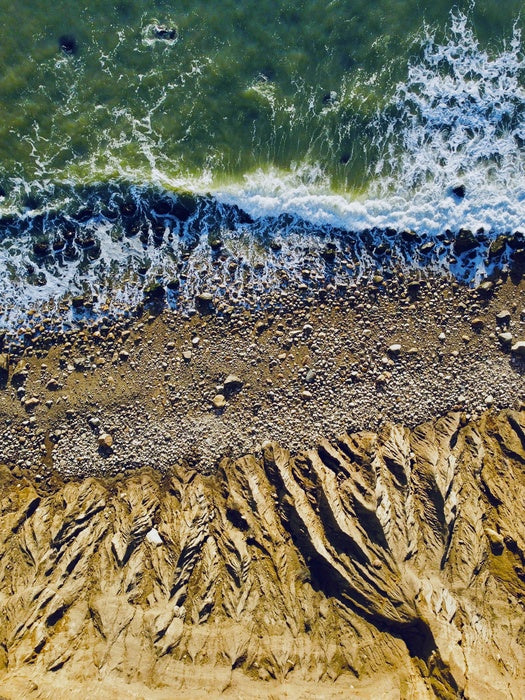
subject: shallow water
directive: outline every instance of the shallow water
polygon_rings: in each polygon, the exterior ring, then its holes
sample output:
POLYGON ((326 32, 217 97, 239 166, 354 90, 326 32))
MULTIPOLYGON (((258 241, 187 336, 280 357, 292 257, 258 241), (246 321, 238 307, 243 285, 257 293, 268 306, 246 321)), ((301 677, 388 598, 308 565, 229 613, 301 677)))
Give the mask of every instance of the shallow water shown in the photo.
MULTIPOLYGON (((80 11, 74 2, 14 4, 2 1, 0 102, 1 220, 0 263, 4 271, 0 288, 11 319, 34 300, 43 301, 64 293, 104 287, 108 280, 132 276, 137 285, 174 276, 184 260, 187 295, 209 283, 210 237, 225 238, 228 255, 260 266, 268 282, 277 269, 301 266, 301 248, 324 246, 328 234, 343 248, 364 231, 415 230, 424 242, 465 227, 490 237, 525 226, 525 91, 519 2, 421 3, 415 0, 364 2, 196 2, 121 2, 111 7, 96 1, 80 11), (209 216, 201 209, 192 226, 168 218, 160 243, 157 218, 148 211, 152 191, 211 193, 209 216), (126 224, 100 214, 116 197, 135 200, 147 220, 143 238, 126 235, 126 224), (58 215, 73 223, 76 235, 68 255, 55 249, 58 215), (228 212, 233 205, 246 211, 254 222, 232 224, 228 212), (280 256, 264 257, 265 245, 277 236, 280 256), (35 256, 35 243, 49 245, 49 253, 35 256), (284 227, 278 218, 291 215, 284 227)), ((453 270, 468 281, 478 280, 489 271, 482 253, 457 270, 445 255, 432 257, 433 264, 453 270)), ((421 264, 421 255, 396 255, 403 264, 421 264)))

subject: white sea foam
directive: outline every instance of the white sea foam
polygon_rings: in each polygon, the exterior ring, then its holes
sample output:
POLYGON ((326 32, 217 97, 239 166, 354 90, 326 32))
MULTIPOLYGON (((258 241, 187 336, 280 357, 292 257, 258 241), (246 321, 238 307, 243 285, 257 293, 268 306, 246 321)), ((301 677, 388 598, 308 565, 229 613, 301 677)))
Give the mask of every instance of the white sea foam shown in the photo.
POLYGON ((242 183, 220 188, 214 193, 221 201, 242 207, 253 216, 277 216, 284 212, 292 213, 315 224, 327 224, 353 231, 376 227, 380 228, 411 229, 430 235, 463 227, 497 232, 517 230, 525 225, 525 159, 523 149, 525 138, 525 91, 523 87, 525 64, 521 51, 520 31, 515 27, 509 45, 493 57, 481 49, 465 15, 458 12, 452 15, 448 42, 439 45, 428 32, 424 41, 422 58, 410 64, 406 81, 398 85, 391 106, 376 119, 377 144, 382 155, 374 167, 374 177, 367 193, 361 197, 331 191, 327 178, 319 177, 319 167, 305 162, 288 174, 273 170, 246 175, 242 183), (459 183, 465 186, 466 196, 461 200, 450 191, 459 183))

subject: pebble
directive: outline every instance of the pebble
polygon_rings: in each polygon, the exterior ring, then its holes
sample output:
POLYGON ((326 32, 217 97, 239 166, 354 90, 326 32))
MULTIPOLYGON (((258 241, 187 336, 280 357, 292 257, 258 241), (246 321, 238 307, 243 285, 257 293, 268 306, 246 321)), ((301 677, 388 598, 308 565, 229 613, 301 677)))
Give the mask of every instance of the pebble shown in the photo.
POLYGON ((511 319, 511 313, 507 310, 502 310, 496 314, 496 321, 498 325, 508 325, 511 319))
POLYGON ((98 438, 98 444, 100 447, 107 448, 109 449, 113 447, 113 437, 108 433, 101 433, 99 437, 98 438))
MULTIPOLYGON (((389 354, 394 355, 399 355, 399 354, 401 350, 401 344, 396 343, 389 346, 388 349, 389 354)), ((440 338, 441 340, 441 335, 440 338)))
POLYGON ((216 394, 212 400, 213 406, 218 409, 224 408, 227 404, 225 396, 222 394, 216 394))
POLYGON ((511 345, 513 338, 513 337, 512 333, 508 332, 502 332, 497 335, 499 341, 503 346, 507 347, 511 345))

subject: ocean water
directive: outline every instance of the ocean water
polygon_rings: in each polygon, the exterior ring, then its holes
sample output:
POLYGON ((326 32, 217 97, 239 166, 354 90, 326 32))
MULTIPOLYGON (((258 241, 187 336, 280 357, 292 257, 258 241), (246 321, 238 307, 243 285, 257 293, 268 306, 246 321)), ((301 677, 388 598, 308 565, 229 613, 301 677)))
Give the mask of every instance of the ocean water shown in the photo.
MULTIPOLYGON (((448 270, 473 283, 492 271, 486 252, 495 236, 525 229, 525 94, 521 2, 421 2, 417 0, 354 0, 275 2, 123 1, 113 4, 92 0, 86 8, 70 1, 24 3, 0 1, 0 270, 0 326, 21 324, 32 306, 88 291, 101 309, 109 302, 136 301, 151 281, 170 282, 178 298, 190 299, 198 290, 218 290, 234 282, 240 287, 255 267, 254 285, 268 286, 281 268, 291 273, 305 266, 305 251, 326 250, 327 240, 347 262, 330 274, 366 274, 371 268, 399 264, 448 270), (479 252, 459 261, 439 242, 465 228, 479 233, 479 252), (420 244, 435 244, 431 254, 399 245, 395 234, 413 230, 420 244), (392 251, 387 262, 370 260, 370 238, 392 251)), ((320 276, 326 275, 326 256, 313 256, 306 261, 320 276)))

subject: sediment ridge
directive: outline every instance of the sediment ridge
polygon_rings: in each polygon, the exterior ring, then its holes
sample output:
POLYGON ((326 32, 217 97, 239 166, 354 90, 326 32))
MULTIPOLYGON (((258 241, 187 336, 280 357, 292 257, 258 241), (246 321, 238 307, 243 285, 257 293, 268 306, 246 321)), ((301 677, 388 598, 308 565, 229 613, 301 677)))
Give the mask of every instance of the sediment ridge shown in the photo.
POLYGON ((458 412, 410 429, 389 423, 378 432, 346 434, 294 456, 282 445, 266 442, 260 454, 222 460, 214 472, 207 475, 182 465, 164 474, 145 468, 113 479, 88 478, 45 491, 29 477, 16 478, 8 468, 2 468, 0 587, 0 684, 3 698, 58 698, 84 691, 94 698, 246 697, 521 698, 524 690, 525 474, 525 413, 507 410, 470 423, 458 412))

